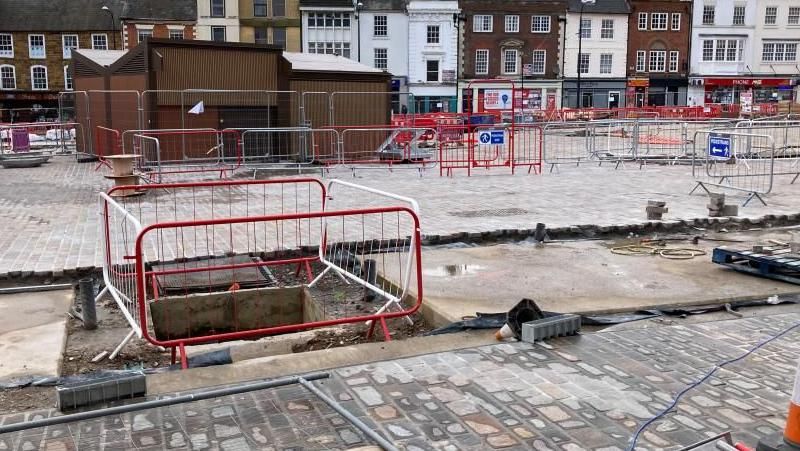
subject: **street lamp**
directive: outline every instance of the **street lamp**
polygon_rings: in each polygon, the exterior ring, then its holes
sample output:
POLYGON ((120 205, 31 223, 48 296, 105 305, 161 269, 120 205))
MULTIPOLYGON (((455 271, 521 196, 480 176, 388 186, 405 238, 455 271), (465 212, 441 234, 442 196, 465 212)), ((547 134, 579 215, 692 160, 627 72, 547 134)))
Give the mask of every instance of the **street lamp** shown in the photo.
POLYGON ((357 43, 358 49, 357 54, 358 62, 361 62, 361 41, 360 37, 361 33, 360 16, 360 12, 363 7, 363 3, 359 1, 355 6, 355 16, 357 27, 357 43))
POLYGON ((453 20, 457 37, 457 54, 455 70, 456 100, 456 108, 455 112, 458 113, 461 108, 459 98, 461 93, 460 86, 460 71, 461 65, 460 56, 461 44, 460 40, 461 34, 461 22, 466 22, 466 15, 462 12, 457 13, 453 13, 453 20))
POLYGON ((593 6, 595 4, 595 0, 581 0, 581 4, 579 18, 579 45, 577 59, 577 95, 576 106, 581 109, 581 64, 582 42, 582 32, 583 28, 582 24, 584 8, 587 5, 593 6))
POLYGON ((116 35, 115 20, 113 12, 107 6, 103 5, 101 9, 110 15, 111 22, 112 28, 112 34, 113 46, 112 48, 116 50, 116 35))

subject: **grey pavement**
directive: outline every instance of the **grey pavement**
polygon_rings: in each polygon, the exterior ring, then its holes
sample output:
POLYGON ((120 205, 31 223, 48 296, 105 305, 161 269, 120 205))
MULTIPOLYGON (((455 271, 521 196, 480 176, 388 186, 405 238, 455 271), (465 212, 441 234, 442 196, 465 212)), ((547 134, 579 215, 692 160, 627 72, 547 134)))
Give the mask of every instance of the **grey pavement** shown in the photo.
MULTIPOLYGON (((455 177, 439 177, 436 167, 425 171, 421 177, 416 171, 399 167, 390 172, 386 169, 358 170, 354 174, 347 170, 332 170, 325 178, 339 178, 415 198, 420 202, 423 235, 443 235, 533 228, 538 221, 552 227, 565 227, 577 225, 626 225, 646 223, 644 207, 648 200, 665 200, 670 210, 664 221, 689 220, 707 217, 707 196, 687 194, 695 184, 688 166, 649 166, 640 170, 635 164, 616 170, 610 165, 584 164, 578 167, 564 165, 558 173, 539 175, 509 175, 507 168, 474 171, 472 178, 459 171, 455 177)), ((112 185, 103 176, 104 171, 94 172, 94 164, 78 164, 70 157, 61 157, 39 168, 3 170, 0 180, 0 226, 5 233, 0 238, 0 275, 49 275, 99 267, 102 261, 102 232, 98 193, 112 185)), ((754 202, 740 210, 740 216, 749 218, 800 213, 800 184, 790 184, 791 176, 778 176, 767 207, 754 202)), ((177 210, 200 217, 250 213, 247 192, 240 190, 227 198, 217 197, 217 206, 210 206, 208 196, 197 203, 177 202, 177 210)), ((340 190, 335 192, 328 208, 338 209, 387 204, 381 197, 340 190)), ((162 218, 170 218, 169 202, 163 202, 159 210, 162 218)), ((152 213, 154 204, 152 199, 143 199, 143 210, 152 213)), ((245 178, 252 174, 241 170, 239 176, 245 178)), ((184 200, 164 194, 162 198, 184 200)))
MULTIPOLYGON (((800 322, 799 313, 706 323, 601 332, 553 340, 545 344, 503 343, 472 349, 439 353, 338 369, 329 380, 316 383, 323 391, 404 450, 540 450, 623 450, 638 426, 666 406, 676 393, 697 379, 718 362, 738 356, 762 340, 800 322)), ((36 450, 185 449, 343 450, 369 445, 368 440, 302 387, 288 387, 130 414, 0 436, 0 449, 36 450)), ((649 427, 641 437, 639 449, 676 449, 730 429, 735 440, 754 446, 758 437, 782 430, 800 349, 797 330, 716 373, 706 383, 689 392, 673 411, 649 427)), ((3 417, 3 424, 54 414, 46 411, 3 417)))

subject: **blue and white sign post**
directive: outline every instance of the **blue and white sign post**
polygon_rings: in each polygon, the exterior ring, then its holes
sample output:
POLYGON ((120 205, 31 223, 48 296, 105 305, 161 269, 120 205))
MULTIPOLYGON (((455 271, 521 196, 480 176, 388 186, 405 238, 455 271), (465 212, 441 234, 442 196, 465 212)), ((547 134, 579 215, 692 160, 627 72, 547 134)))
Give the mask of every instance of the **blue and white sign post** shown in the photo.
POLYGON ((481 144, 503 145, 505 141, 505 132, 502 130, 486 130, 479 132, 479 140, 481 144))
POLYGON ((729 160, 732 156, 732 139, 731 135, 722 133, 710 133, 708 137, 708 143, 707 150, 709 158, 715 160, 729 160))

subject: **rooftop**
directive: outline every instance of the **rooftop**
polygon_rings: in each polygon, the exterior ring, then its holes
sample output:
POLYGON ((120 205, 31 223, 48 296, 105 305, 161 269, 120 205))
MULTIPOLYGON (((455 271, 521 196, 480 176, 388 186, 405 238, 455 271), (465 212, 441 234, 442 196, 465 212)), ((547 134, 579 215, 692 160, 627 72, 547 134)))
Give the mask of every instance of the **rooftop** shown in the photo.
POLYGON ((313 54, 290 52, 284 52, 283 56, 291 65, 293 71, 317 71, 340 72, 379 73, 383 71, 340 56, 320 54, 313 54))
POLYGON ((73 52, 76 52, 97 64, 103 66, 110 66, 127 53, 125 50, 103 50, 81 49, 74 49, 73 52))
POLYGON ((115 18, 119 18, 122 8, 122 2, 111 0, 2 0, 0 4, 0 31, 78 31, 111 30, 112 26, 111 16, 101 8, 106 5, 113 13, 115 18))
POLYGON ((582 0, 568 0, 568 12, 579 12, 583 6, 583 12, 591 14, 626 14, 630 13, 630 7, 627 0, 596 0, 594 5, 582 5, 582 0))

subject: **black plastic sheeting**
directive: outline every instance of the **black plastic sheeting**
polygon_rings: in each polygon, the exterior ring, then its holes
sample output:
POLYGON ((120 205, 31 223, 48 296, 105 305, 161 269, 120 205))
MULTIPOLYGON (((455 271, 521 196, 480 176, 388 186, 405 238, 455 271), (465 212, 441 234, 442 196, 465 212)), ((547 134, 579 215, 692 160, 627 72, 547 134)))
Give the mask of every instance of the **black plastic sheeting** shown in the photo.
MULTIPOLYGON (((666 316, 676 316, 683 317, 727 310, 725 304, 703 306, 652 310, 642 310, 626 313, 603 315, 581 315, 581 324, 585 326, 607 326, 666 316)), ((500 329, 506 322, 508 313, 476 313, 476 317, 464 319, 427 333, 426 335, 438 335, 468 330, 485 329, 500 329)), ((731 309, 736 310, 740 308, 755 307, 760 307, 783 304, 798 304, 798 299, 783 299, 776 302, 765 300, 742 301, 729 303, 731 309)), ((552 312, 542 312, 546 318, 560 314, 552 312)))
MULTIPOLYGON (((47 387, 87 383, 100 380, 105 380, 124 377, 139 374, 151 374, 181 369, 180 363, 168 367, 133 370, 103 370, 85 374, 61 377, 43 376, 28 376, 6 380, 0 380, 0 389, 7 389, 31 387, 47 387)), ((214 351, 193 356, 187 359, 188 368, 196 368, 228 364, 232 363, 230 348, 214 351)))

